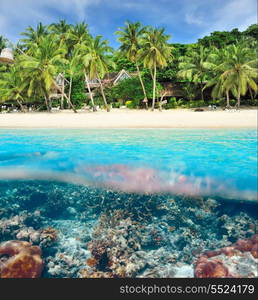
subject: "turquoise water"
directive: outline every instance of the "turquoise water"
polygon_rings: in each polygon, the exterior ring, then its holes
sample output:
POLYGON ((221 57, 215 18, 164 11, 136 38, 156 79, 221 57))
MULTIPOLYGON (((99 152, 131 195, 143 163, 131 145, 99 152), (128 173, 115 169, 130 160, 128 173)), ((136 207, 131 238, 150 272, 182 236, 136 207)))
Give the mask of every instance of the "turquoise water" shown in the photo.
POLYGON ((109 188, 120 191, 143 193, 164 193, 209 196, 243 200, 255 200, 257 191, 257 156, 256 131, 248 129, 235 130, 193 129, 195 130, 176 129, 88 130, 77 129, 71 130, 55 130, 51 129, 31 130, 20 130, 10 129, 0 131, 0 179, 42 179, 109 188))

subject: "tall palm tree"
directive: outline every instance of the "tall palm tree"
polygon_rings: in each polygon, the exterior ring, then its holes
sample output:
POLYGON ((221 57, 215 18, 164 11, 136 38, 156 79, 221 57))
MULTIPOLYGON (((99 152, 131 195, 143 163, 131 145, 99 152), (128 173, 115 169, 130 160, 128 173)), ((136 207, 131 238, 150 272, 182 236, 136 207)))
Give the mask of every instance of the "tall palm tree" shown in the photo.
POLYGON ((108 44, 108 40, 101 40, 102 36, 98 35, 95 39, 91 38, 87 44, 82 45, 81 50, 86 53, 83 57, 83 64, 85 68, 85 77, 88 84, 88 79, 90 80, 97 79, 99 83, 101 92, 106 110, 109 111, 109 109, 104 91, 102 80, 105 75, 108 71, 110 67, 115 65, 111 60, 108 54, 112 52, 112 48, 108 44))
POLYGON ((81 75, 82 68, 81 63, 81 59, 80 54, 78 49, 73 51, 72 55, 69 59, 66 70, 66 74, 67 72, 69 76, 69 83, 68 102, 68 106, 73 108, 74 112, 76 112, 75 108, 72 103, 71 98, 71 94, 73 82, 73 78, 76 74, 80 74, 81 75))
POLYGON ((156 84, 157 68, 162 68, 166 67, 168 63, 172 58, 172 48, 167 42, 171 36, 164 34, 164 28, 159 29, 157 28, 150 28, 143 36, 141 40, 142 47, 138 53, 138 59, 143 60, 144 66, 150 70, 153 81, 153 93, 152 106, 152 110, 154 110, 156 97, 156 84))
POLYGON ((233 85, 225 84, 226 83, 225 79, 223 75, 224 72, 223 63, 228 60, 228 57, 229 53, 226 48, 221 48, 212 47, 211 52, 207 60, 211 63, 211 67, 213 65, 211 72, 212 78, 208 81, 203 89, 213 86, 212 92, 211 95, 214 99, 222 97, 225 93, 226 97, 226 108, 230 108, 230 103, 229 94, 235 92, 235 87, 233 83, 233 85))
POLYGON ((48 111, 52 110, 51 109, 50 93, 53 88, 59 89, 55 82, 55 78, 59 71, 64 68, 62 66, 68 62, 64 59, 65 53, 65 49, 60 47, 57 42, 53 37, 49 36, 45 36, 40 38, 38 45, 34 49, 33 55, 28 55, 24 54, 19 57, 19 62, 23 69, 24 73, 24 77, 27 82, 29 82, 28 97, 32 95, 34 90, 37 89, 43 95, 45 99, 45 103, 48 111))
POLYGON ((21 33, 21 35, 26 37, 20 40, 20 44, 25 50, 29 50, 36 45, 38 45, 42 37, 46 36, 48 33, 48 28, 40 22, 36 27, 34 30, 34 28, 30 26, 27 29, 26 27, 26 31, 21 33))
POLYGON ((187 79, 193 82, 197 83, 199 82, 201 86, 200 93, 201 91, 201 96, 202 100, 204 100, 203 89, 204 85, 204 81, 207 76, 207 72, 213 68, 213 64, 208 60, 210 54, 210 50, 207 48, 202 47, 204 46, 199 46, 199 47, 195 49, 191 49, 185 56, 179 58, 179 69, 178 76, 182 78, 187 79))
POLYGON ((139 61, 138 53, 141 47, 140 42, 141 39, 143 35, 146 31, 146 27, 143 27, 140 22, 130 23, 132 22, 127 21, 124 27, 123 27, 115 33, 119 36, 118 40, 121 44, 120 49, 122 54, 125 54, 127 58, 130 62, 134 63, 136 67, 138 75, 142 88, 144 96, 144 101, 147 106, 147 96, 145 87, 141 74, 139 67, 140 62, 139 61))
POLYGON ((0 82, 0 90, 1 100, 12 100, 17 102, 20 107, 22 112, 26 112, 24 108, 23 103, 25 96, 28 83, 27 82, 23 80, 22 73, 19 67, 15 66, 11 66, 8 71, 9 72, 5 72, 1 73, 0 82))
POLYGON ((67 38, 69 41, 71 46, 74 47, 81 45, 87 42, 89 39, 88 25, 84 22, 82 22, 75 25, 76 26, 71 26, 69 32, 68 30, 68 34, 67 38))

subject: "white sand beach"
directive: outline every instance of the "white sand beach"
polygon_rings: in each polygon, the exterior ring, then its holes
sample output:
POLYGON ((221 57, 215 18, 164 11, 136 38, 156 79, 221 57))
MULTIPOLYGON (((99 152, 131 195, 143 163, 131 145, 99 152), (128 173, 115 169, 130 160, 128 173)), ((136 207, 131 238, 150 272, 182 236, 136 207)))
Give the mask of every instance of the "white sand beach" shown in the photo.
POLYGON ((110 112, 103 111, 93 112, 80 112, 76 114, 71 111, 63 111, 48 113, 39 113, 35 112, 25 113, 12 113, 0 114, 0 128, 88 128, 256 128, 257 124, 257 109, 242 109, 238 111, 221 111, 223 110, 196 112, 192 110, 185 109, 165 110, 161 112, 157 110, 153 112, 141 110, 114 109, 110 112))

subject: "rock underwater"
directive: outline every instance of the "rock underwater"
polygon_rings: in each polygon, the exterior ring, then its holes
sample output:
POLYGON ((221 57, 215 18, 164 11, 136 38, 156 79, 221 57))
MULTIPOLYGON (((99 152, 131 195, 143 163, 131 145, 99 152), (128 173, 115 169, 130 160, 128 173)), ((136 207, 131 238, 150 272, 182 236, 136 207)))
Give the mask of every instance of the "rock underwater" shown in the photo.
POLYGON ((41 251, 40 247, 36 246, 32 246, 32 244, 28 242, 24 241, 16 241, 14 240, 12 241, 3 242, 0 246, 0 278, 36 278, 40 277, 43 269, 43 261, 41 257, 41 251))

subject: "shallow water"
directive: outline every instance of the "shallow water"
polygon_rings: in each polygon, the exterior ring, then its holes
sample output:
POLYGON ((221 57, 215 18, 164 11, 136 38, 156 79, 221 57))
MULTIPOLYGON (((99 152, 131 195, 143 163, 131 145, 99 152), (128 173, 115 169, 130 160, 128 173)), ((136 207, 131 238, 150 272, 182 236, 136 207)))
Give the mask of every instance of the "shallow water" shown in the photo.
MULTIPOLYGON (((160 277, 193 277, 194 262, 199 255, 207 250, 218 249, 235 243, 239 238, 249 238, 256 232, 257 220, 257 156, 256 131, 247 129, 239 130, 196 129, 192 130, 179 129, 95 130, 55 130, 51 129, 31 130, 8 129, 0 131, 0 242, 15 239, 28 241, 42 248, 45 267, 42 277, 89 277, 93 276, 160 277), (101 262, 93 266, 84 263, 88 259, 97 254, 101 262), (52 237, 53 229, 56 234, 52 237)), ((253 261, 246 259, 243 271, 254 267, 253 261)))

